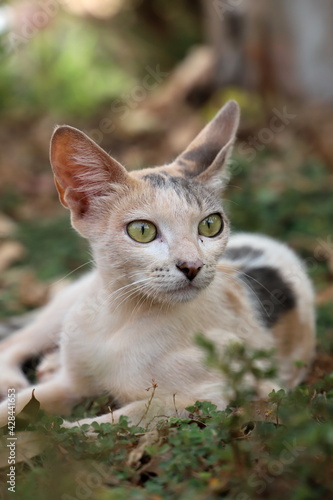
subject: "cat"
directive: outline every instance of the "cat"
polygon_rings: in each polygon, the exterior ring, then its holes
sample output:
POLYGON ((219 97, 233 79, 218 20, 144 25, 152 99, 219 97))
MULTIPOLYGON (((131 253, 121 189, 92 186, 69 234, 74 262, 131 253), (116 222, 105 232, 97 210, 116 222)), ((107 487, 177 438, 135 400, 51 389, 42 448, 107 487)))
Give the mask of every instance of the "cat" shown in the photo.
MULTIPOLYGON (((243 343, 248 349, 275 348, 280 380, 263 381, 258 392, 266 396, 273 388, 294 386, 301 381, 313 357, 315 344, 314 296, 311 284, 298 257, 286 246, 265 236, 243 233, 230 236, 229 222, 220 198, 228 180, 228 159, 231 153, 239 122, 239 107, 235 101, 229 101, 207 125, 182 154, 168 165, 127 172, 125 168, 79 130, 66 125, 56 128, 51 141, 50 158, 61 203, 70 210, 72 226, 91 244, 96 268, 61 292, 40 314, 36 321, 0 344, 0 389, 4 398, 9 387, 17 389, 16 414, 30 401, 33 386, 42 408, 53 414, 67 415, 82 398, 96 396, 107 391, 118 405, 118 410, 90 419, 82 419, 78 424, 97 422, 117 422, 122 414, 132 422, 149 422, 156 416, 187 415, 186 408, 197 401, 209 400, 223 410, 231 397, 228 385, 219 371, 205 365, 205 354, 195 340, 199 331, 222 353, 230 341, 243 343), (19 367, 25 359, 45 351, 59 344, 59 366, 48 380, 30 387, 19 367), (149 402, 152 383, 156 390, 153 399, 149 402)), ((7 405, 5 401, 0 404, 0 423, 6 423, 7 405)))

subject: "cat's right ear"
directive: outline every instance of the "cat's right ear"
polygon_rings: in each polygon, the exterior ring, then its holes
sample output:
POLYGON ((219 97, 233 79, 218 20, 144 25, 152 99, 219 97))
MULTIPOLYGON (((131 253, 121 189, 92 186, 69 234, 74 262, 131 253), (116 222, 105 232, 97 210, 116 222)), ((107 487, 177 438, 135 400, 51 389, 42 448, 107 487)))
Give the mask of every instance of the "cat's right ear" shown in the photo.
POLYGON ((50 150, 50 160, 54 174, 55 182, 61 202, 65 207, 71 209, 73 220, 82 218, 87 214, 94 200, 98 197, 104 196, 110 193, 114 184, 130 184, 134 182, 124 167, 111 157, 84 133, 70 126, 58 126, 52 136, 50 150))

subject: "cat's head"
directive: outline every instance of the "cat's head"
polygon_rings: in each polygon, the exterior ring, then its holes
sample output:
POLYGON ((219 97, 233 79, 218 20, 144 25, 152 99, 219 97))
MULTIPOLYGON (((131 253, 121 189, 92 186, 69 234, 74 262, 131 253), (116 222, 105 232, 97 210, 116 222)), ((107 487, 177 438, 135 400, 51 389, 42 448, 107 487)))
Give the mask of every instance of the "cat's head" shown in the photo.
POLYGON ((180 302, 189 300, 210 284, 214 277, 216 265, 224 250, 228 240, 229 225, 221 204, 221 193, 228 177, 226 163, 231 152, 239 120, 239 107, 234 101, 229 101, 181 155, 168 165, 129 172, 83 133, 69 126, 61 126, 56 129, 52 138, 50 155, 56 184, 62 204, 70 209, 72 222, 75 229, 90 241, 98 268, 104 279, 112 286, 123 287, 123 298, 140 294, 156 302, 180 302))

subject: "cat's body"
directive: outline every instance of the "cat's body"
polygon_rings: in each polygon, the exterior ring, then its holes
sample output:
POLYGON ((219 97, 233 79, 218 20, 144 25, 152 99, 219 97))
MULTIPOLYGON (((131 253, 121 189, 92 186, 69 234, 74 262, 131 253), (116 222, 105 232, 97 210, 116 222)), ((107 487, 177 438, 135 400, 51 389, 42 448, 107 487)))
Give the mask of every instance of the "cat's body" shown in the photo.
MULTIPOLYGON (((216 117, 181 156, 170 165, 128 173, 81 133, 68 127, 57 128, 52 142, 51 159, 61 200, 72 211, 72 223, 79 232, 90 240, 96 263, 96 270, 72 285, 42 312, 37 322, 0 345, 0 388, 5 394, 7 387, 20 387, 26 383, 17 366, 25 358, 51 347, 58 342, 60 346, 60 366, 49 380, 36 386, 35 395, 45 409, 54 413, 66 413, 83 397, 97 395, 107 390, 121 408, 96 419, 101 422, 116 420, 124 413, 135 423, 144 418, 148 422, 157 415, 185 414, 185 408, 198 400, 210 400, 222 408, 228 403, 229 391, 220 373, 206 366, 204 354, 194 339, 199 332, 214 342, 220 352, 231 341, 239 341, 252 348, 276 348, 281 384, 290 387, 299 382, 312 358, 314 349, 314 328, 313 295, 311 285, 297 257, 283 245, 265 237, 243 234, 229 238, 229 225, 220 200, 221 172, 231 148, 238 122, 238 106, 231 101, 216 117), (147 412, 150 393, 146 389, 156 383, 158 387, 147 412), (303 368, 295 365, 298 360, 305 364, 303 368)), ((18 394, 17 412, 29 401, 32 390, 28 387, 18 394)), ((278 383, 267 380, 258 391, 266 395, 278 383)), ((6 418, 6 402, 0 405, 0 422, 6 418)))

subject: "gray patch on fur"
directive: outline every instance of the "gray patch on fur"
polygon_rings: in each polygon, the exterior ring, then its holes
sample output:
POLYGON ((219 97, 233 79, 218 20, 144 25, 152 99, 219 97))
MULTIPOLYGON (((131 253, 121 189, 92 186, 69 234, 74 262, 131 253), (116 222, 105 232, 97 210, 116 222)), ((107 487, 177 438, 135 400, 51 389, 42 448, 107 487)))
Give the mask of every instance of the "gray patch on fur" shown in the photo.
POLYGON ((258 303, 257 308, 263 322, 266 327, 270 328, 274 326, 284 314, 293 309, 296 305, 296 298, 293 292, 286 282, 282 278, 279 272, 276 269, 266 266, 255 268, 244 268, 239 276, 247 285, 252 291, 254 300, 258 303))
POLYGON ((241 260, 245 259, 252 260, 263 255, 263 251, 258 249, 256 249, 248 245, 242 245, 244 246, 234 247, 227 247, 223 257, 224 258, 235 261, 236 260, 241 260))
POLYGON ((151 173, 146 175, 141 178, 147 181, 154 187, 160 189, 172 189, 176 192, 178 196, 186 199, 187 203, 192 204, 196 204, 201 210, 202 206, 202 198, 205 197, 207 198, 207 191, 197 183, 193 182, 181 177, 172 176, 166 172, 160 173, 151 173))
POLYGON ((151 173, 142 177, 143 180, 145 180, 149 181, 152 186, 156 188, 165 188, 167 180, 163 175, 155 173, 151 173))
POLYGON ((177 160, 177 164, 183 167, 188 167, 188 163, 183 160, 179 158, 177 160))

